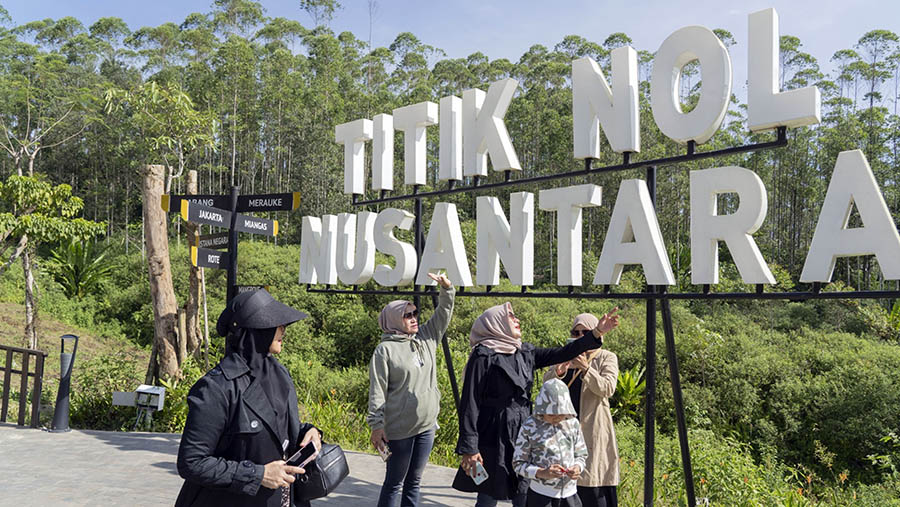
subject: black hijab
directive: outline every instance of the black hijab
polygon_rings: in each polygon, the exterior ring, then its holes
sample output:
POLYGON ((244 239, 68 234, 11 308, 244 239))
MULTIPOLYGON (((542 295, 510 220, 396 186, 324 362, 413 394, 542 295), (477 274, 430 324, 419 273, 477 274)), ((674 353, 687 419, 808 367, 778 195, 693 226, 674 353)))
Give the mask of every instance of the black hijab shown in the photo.
POLYGON ((246 363, 255 381, 260 383, 276 415, 276 425, 274 429, 281 442, 288 439, 289 405, 290 392, 293 388, 292 382, 288 376, 283 374, 282 367, 275 357, 269 353, 269 349, 274 339, 277 328, 259 329, 236 328, 229 335, 226 354, 235 354, 241 357, 246 363))

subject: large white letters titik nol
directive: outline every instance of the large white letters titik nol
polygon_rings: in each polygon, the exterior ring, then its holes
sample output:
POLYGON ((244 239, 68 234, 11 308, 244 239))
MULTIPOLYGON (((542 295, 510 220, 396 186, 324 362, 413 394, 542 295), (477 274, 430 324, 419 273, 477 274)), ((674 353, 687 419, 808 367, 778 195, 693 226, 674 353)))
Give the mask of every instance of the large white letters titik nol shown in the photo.
POLYGON ((875 255, 885 279, 891 280, 900 279, 900 236, 869 165, 861 150, 843 151, 838 156, 807 257, 800 278, 800 282, 830 282, 837 258, 850 256, 875 255), (854 203, 858 211, 863 227, 848 228, 848 221, 854 203))
POLYGON ((602 71, 595 61, 588 57, 581 58, 572 62, 572 91, 573 97, 574 157, 580 159, 601 157, 600 133, 601 128, 614 152, 640 152, 637 51, 627 46, 614 49, 611 53, 613 86, 610 88, 602 71))
POLYGON ((675 281, 651 199, 645 181, 637 179, 624 180, 620 186, 601 254, 593 281, 593 285, 618 285, 624 265, 641 264, 649 285, 674 285, 675 281))
POLYGON ((361 119, 335 126, 335 139, 337 143, 344 145, 344 194, 363 194, 365 190, 365 142, 371 140, 373 136, 373 124, 371 120, 361 119))
POLYGON ((778 24, 778 16, 774 9, 770 8, 750 14, 749 20, 748 97, 747 105, 748 113, 748 126, 751 131, 758 131, 770 129, 780 126, 796 127, 820 123, 820 93, 816 86, 779 92, 779 56, 780 48, 778 24))
POLYGON ((718 284, 718 241, 725 241, 744 283, 753 284, 774 284, 775 280, 752 237, 762 224, 766 214, 767 198, 763 183, 756 173, 741 167, 730 166, 690 172, 691 232, 691 264, 693 284, 718 284), (718 195, 723 193, 737 193, 739 201, 738 208, 732 215, 717 215, 718 195))
POLYGON ((510 218, 508 222, 498 198, 487 196, 477 196, 476 220, 476 283, 480 285, 495 285, 499 283, 500 262, 502 262, 511 283, 515 285, 529 286, 533 284, 534 226, 534 194, 526 192, 518 192, 510 195, 510 218))
POLYGON ((731 96, 732 78, 731 60, 728 51, 715 34, 707 28, 699 26, 689 26, 676 31, 663 41, 654 59, 651 81, 651 104, 653 116, 659 129, 668 137, 680 143, 686 143, 693 140, 698 144, 706 143, 715 133, 724 119, 731 96), (694 60, 699 60, 702 77, 702 87, 698 104, 688 114, 682 111, 679 98, 681 71, 684 66, 694 60))
POLYGON ((436 103, 426 101, 393 110, 394 128, 404 133, 404 184, 409 185, 426 185, 426 150, 427 146, 426 127, 438 124, 438 107, 436 103))
POLYGON ((487 93, 477 89, 464 90, 462 100, 463 144, 463 171, 465 176, 487 176, 487 156, 490 156, 491 163, 495 171, 522 170, 504 122, 504 117, 517 87, 517 81, 510 78, 491 83, 487 93))

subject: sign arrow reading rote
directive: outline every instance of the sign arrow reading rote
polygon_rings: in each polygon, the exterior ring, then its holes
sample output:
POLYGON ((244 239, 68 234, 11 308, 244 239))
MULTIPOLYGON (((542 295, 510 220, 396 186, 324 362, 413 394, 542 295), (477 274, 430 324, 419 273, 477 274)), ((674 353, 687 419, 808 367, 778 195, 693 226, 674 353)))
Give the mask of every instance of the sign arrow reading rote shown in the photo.
POLYGON ((193 266, 198 267, 206 268, 227 269, 229 254, 228 252, 224 252, 191 246, 191 262, 193 266))

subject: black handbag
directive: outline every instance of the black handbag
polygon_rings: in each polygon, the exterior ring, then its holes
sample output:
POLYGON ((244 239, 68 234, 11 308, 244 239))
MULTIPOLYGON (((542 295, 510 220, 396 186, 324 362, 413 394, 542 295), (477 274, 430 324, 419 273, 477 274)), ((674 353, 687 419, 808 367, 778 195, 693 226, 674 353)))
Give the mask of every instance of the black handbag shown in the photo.
POLYGON ((336 444, 323 444, 322 448, 316 458, 305 466, 305 474, 299 475, 300 488, 298 494, 301 500, 306 501, 324 497, 333 491, 349 474, 349 467, 343 450, 336 444))

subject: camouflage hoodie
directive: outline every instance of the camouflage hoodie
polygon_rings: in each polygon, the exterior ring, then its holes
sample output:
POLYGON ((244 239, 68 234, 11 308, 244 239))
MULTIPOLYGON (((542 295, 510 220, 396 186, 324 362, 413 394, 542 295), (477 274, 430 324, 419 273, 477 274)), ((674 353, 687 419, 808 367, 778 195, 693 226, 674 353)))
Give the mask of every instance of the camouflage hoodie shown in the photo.
POLYGON ((564 476, 559 478, 549 480, 536 478, 536 472, 553 464, 558 464, 565 468, 570 469, 577 465, 584 470, 588 452, 578 420, 566 385, 558 379, 552 379, 544 383, 535 401, 534 414, 524 422, 519 432, 513 457, 513 467, 518 474, 531 479, 530 488, 536 492, 546 496, 557 498, 565 498, 577 493, 576 481, 564 476), (555 425, 545 422, 541 415, 571 415, 571 417, 555 425))

